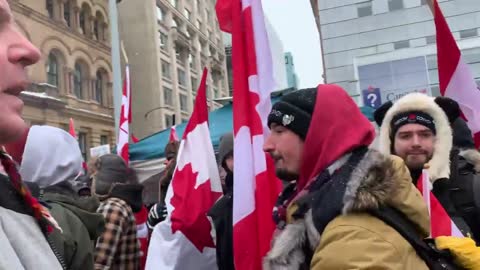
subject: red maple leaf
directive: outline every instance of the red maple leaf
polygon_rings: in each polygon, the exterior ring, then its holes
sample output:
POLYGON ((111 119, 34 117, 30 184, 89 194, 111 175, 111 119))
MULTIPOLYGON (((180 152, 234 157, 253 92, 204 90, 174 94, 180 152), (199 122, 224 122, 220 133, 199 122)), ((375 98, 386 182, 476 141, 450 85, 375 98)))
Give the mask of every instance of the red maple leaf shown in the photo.
POLYGON ((201 253, 205 247, 215 248, 211 233, 211 224, 207 217, 207 213, 213 205, 216 200, 221 196, 221 193, 212 191, 210 181, 209 180, 195 188, 196 180, 198 172, 193 173, 191 164, 189 163, 181 170, 177 170, 172 182, 174 193, 171 203, 175 210, 171 213, 172 228, 172 232, 181 231, 201 253))

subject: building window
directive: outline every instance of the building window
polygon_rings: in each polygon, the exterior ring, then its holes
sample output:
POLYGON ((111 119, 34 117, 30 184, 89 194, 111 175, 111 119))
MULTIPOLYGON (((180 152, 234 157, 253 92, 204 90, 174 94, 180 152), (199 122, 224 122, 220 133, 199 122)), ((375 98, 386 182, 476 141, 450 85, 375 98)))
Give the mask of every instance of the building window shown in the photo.
POLYGON ((164 13, 162 9, 161 8, 157 6, 156 9, 157 22, 158 21, 163 21, 164 17, 164 13))
POLYGON ((76 65, 75 63, 74 78, 74 93, 79 99, 83 99, 83 84, 82 80, 83 76, 83 71, 81 65, 77 63, 76 65))
POLYGON ((198 82, 196 78, 192 77, 191 76, 192 91, 194 93, 196 93, 198 88, 198 82))
POLYGON ((191 17, 191 13, 188 9, 184 9, 184 15, 189 21, 191 17))
POLYGON ((83 8, 80 12, 79 17, 80 28, 81 28, 83 34, 87 34, 86 27, 86 12, 83 8))
POLYGON ((79 132, 81 133, 78 133, 78 140, 80 149, 82 154, 83 160, 87 160, 87 148, 88 150, 87 141, 87 134, 83 132, 79 132))
POLYGON ((64 19, 68 27, 72 26, 71 25, 71 10, 70 1, 68 1, 64 3, 64 19))
POLYGON ((372 2, 364 2, 366 3, 361 3, 357 4, 357 9, 358 17, 363 17, 370 16, 373 14, 372 7, 372 2))
POLYGON ((427 36, 426 39, 426 43, 429 44, 435 44, 436 42, 436 36, 434 35, 430 35, 432 36, 427 36))
POLYGON ((403 0, 388 0, 388 3, 389 11, 393 11, 403 9, 404 7, 403 0))
POLYGON ((215 99, 219 98, 219 90, 216 88, 213 89, 214 93, 214 99, 215 99))
POLYGON ((99 30, 99 26, 100 22, 97 20, 95 20, 94 23, 93 27, 94 35, 97 41, 101 40, 100 39, 99 30))
POLYGON ((182 123, 186 123, 190 120, 188 118, 182 118, 182 123))
POLYGON ((100 145, 107 145, 109 144, 108 137, 107 135, 101 135, 100 138, 100 145))
POLYGON ((191 54, 190 53, 188 59, 190 68, 195 68, 195 61, 196 63, 195 59, 195 56, 191 54))
POLYGON ((196 25, 199 30, 203 29, 202 28, 202 24, 200 20, 198 19, 197 18, 196 25))
POLYGON ((475 37, 478 36, 478 31, 475 27, 474 29, 470 29, 462 30, 460 32, 460 38, 464 39, 465 38, 475 37))
POLYGON ((163 78, 165 78, 169 80, 171 80, 171 73, 170 64, 162 60, 162 62, 161 66, 162 70, 163 78))
POLYGON ((187 96, 183 94, 179 94, 180 108, 183 111, 188 111, 187 96))
POLYGON ((180 69, 177 69, 178 81, 179 85, 184 86, 186 86, 186 76, 184 71, 180 69))
POLYGON ((173 93, 172 89, 165 87, 163 87, 164 103, 166 105, 173 106, 173 93))
POLYGON ((103 104, 104 81, 103 77, 104 77, 101 71, 97 71, 96 77, 95 92, 95 99, 99 104, 103 104))
POLYGON ((421 5, 425 5, 429 3, 427 2, 430 0, 421 0, 421 5))
POLYGON ((160 47, 162 50, 166 50, 167 49, 168 41, 168 36, 165 34, 161 32, 160 33, 160 47))
POLYGON ((405 41, 400 41, 394 42, 394 49, 397 50, 410 47, 410 45, 409 40, 403 40, 405 41))
POLYGON ((47 68, 47 80, 48 84, 56 86, 58 86, 58 80, 59 76, 58 75, 58 64, 57 57, 52 53, 50 53, 48 57, 47 68))
POLYGON ((170 127, 174 125, 174 115, 165 114, 165 122, 166 128, 170 127))
POLYGON ((54 7, 53 0, 46 0, 46 8, 49 18, 54 18, 54 7))

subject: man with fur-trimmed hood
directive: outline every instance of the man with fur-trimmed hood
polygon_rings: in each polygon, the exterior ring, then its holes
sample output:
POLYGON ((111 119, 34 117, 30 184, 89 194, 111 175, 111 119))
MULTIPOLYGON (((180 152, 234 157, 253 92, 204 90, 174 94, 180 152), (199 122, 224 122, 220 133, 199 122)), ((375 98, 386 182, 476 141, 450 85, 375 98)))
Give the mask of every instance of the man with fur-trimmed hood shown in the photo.
POLYGON ((383 222, 375 213, 386 207, 393 209, 400 213, 414 226, 419 238, 429 236, 429 221, 426 207, 419 192, 412 184, 409 172, 400 158, 382 154, 375 150, 368 149, 374 138, 374 128, 343 89, 334 85, 321 85, 317 88, 305 89, 285 95, 273 107, 268 119, 268 123, 271 133, 264 143, 264 150, 271 155, 275 162, 277 176, 282 179, 291 183, 282 193, 274 210, 274 218, 277 224, 277 232, 271 249, 264 260, 264 269, 391 269, 395 270, 414 269, 419 270, 428 269, 425 263, 416 253, 413 247, 392 227, 383 222))
POLYGON ((460 117, 458 106, 454 101, 446 98, 434 98, 418 93, 413 93, 405 96, 393 104, 388 104, 379 117, 382 121, 379 140, 380 151, 385 154, 393 154, 403 158, 409 170, 415 186, 424 168, 428 169, 430 180, 433 185, 433 192, 461 231, 466 235, 472 234, 476 241, 480 241, 480 218, 479 207, 475 204, 480 193, 475 194, 475 190, 480 188, 475 182, 480 181, 474 167, 480 165, 480 154, 474 149, 472 136, 465 123, 460 117), (456 131, 452 134, 452 127, 456 131))

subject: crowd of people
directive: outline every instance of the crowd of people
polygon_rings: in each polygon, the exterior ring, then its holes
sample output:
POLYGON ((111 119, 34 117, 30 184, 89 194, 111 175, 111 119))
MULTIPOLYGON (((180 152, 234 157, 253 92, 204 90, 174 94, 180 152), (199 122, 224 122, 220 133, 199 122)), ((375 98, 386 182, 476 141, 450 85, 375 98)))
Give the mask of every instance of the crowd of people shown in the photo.
MULTIPOLYGON (((379 150, 370 147, 377 136, 374 127, 344 90, 336 85, 321 85, 316 88, 303 89, 286 94, 274 105, 268 118, 270 133, 262 148, 275 161, 276 173, 284 187, 272 212, 276 228, 271 248, 262 263, 265 269, 480 269, 476 244, 480 244, 480 152, 476 149, 471 133, 456 102, 444 97, 433 98, 419 93, 408 94, 395 103, 387 102, 375 111, 375 120, 379 128, 379 150), (427 207, 416 185, 425 169, 428 173, 432 191, 463 235, 461 249, 448 245, 453 239, 434 239, 428 243, 431 226, 427 207)), ((0 156, 0 269, 108 269, 131 270, 144 269, 148 250, 149 235, 155 226, 167 217, 165 194, 174 173, 180 142, 170 141, 165 148, 165 171, 160 181, 162 195, 160 201, 147 210, 142 200, 142 187, 135 173, 120 156, 109 154, 91 160, 84 172, 82 156, 76 139, 62 129, 48 126, 27 126, 21 117, 22 103, 18 95, 29 85, 26 68, 39 60, 40 52, 17 30, 7 0, 0 0, 0 136, 1 151, 0 156)), ((223 173, 224 194, 206 214, 210 216, 216 233, 217 264, 219 269, 234 269, 232 233, 233 182, 243 180, 234 178, 234 144, 233 133, 223 135, 218 151, 218 164, 223 173)))

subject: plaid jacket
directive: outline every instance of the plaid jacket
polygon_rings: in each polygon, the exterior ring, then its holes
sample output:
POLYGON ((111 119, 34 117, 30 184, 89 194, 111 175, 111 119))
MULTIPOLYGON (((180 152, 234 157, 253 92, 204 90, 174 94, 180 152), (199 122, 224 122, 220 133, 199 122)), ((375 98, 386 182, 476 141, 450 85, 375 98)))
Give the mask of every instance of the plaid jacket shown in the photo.
POLYGON ((130 206, 123 200, 116 198, 109 198, 101 202, 100 206, 96 212, 102 213, 106 219, 105 230, 101 236, 97 240, 95 255, 95 270, 139 270, 140 248, 136 233, 136 224, 134 215, 130 206))

